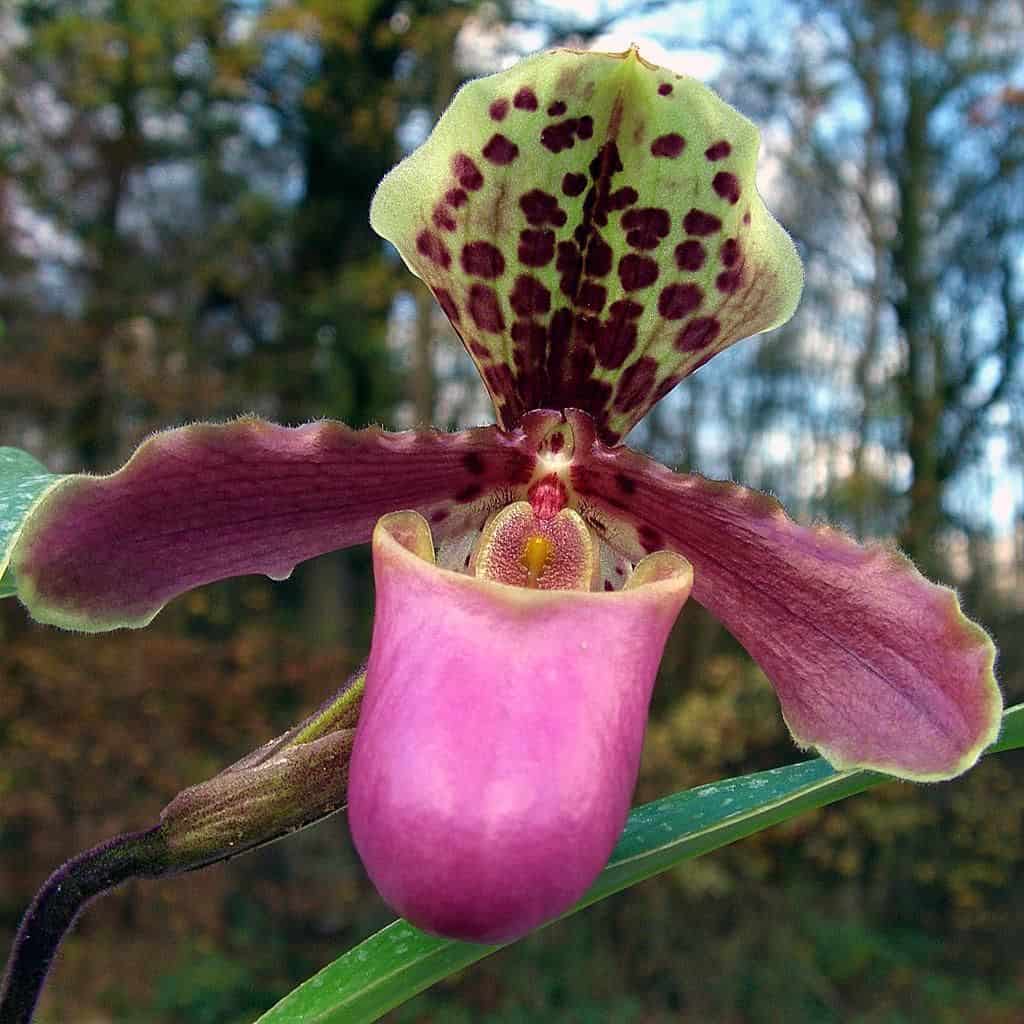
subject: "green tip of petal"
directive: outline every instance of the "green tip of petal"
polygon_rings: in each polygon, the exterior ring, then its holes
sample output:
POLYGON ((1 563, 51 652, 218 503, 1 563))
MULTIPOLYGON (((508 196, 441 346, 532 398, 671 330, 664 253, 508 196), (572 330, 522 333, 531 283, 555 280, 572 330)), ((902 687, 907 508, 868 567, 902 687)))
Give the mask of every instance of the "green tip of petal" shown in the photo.
POLYGON ((734 341, 776 327, 792 316, 802 289, 802 268, 792 242, 761 202, 754 182, 759 130, 701 83, 647 63, 634 49, 618 55, 558 49, 529 58, 508 71, 472 82, 460 91, 426 142, 382 181, 371 207, 371 225, 398 248, 408 266, 429 285, 479 368, 505 428, 533 408, 581 408, 593 415, 603 441, 615 442, 681 379, 734 341))

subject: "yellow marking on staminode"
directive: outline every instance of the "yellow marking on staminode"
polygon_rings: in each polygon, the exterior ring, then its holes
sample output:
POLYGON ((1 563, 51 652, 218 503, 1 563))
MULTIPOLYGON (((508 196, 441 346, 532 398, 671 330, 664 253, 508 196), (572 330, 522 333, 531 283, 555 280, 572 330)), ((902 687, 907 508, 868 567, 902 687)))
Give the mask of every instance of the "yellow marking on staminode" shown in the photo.
POLYGON ((527 571, 528 577, 526 584, 527 588, 537 588, 539 579, 547 566, 554 552, 554 544, 549 538, 542 535, 534 535, 529 537, 525 545, 520 559, 521 563, 527 571))

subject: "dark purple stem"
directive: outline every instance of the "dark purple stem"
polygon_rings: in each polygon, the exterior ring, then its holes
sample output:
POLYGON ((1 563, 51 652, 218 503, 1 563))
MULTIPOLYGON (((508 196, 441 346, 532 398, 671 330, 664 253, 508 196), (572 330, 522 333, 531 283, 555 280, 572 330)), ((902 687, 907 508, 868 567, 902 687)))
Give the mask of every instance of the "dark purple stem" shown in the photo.
POLYGON ((0 1024, 29 1024, 47 975, 61 942, 89 901, 131 878, 157 876, 167 871, 166 852, 160 825, 149 830, 121 835, 105 842, 73 858, 53 873, 42 886, 25 915, 18 930, 0 989, 0 1024))

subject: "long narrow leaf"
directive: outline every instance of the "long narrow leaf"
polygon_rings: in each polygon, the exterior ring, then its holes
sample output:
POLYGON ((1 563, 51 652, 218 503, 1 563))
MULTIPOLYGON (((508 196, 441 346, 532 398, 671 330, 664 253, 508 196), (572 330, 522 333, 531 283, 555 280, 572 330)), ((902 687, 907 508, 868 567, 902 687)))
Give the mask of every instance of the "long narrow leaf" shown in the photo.
MULTIPOLYGON (((822 758, 711 784, 661 799, 635 809, 606 869, 570 914, 676 865, 812 810, 889 781, 889 776, 863 771, 836 772, 822 758)), ((462 943, 427 935, 400 919, 366 940, 294 990, 260 1018, 257 1024, 359 1024, 372 1021, 441 979, 502 948, 462 943)), ((1001 734, 990 753, 1024 746, 1024 704, 1006 711, 1001 734)))
POLYGON ((11 596, 16 592, 13 576, 7 569, 11 551, 31 506, 45 490, 58 480, 58 476, 50 474, 45 467, 26 452, 10 447, 0 447, 0 598, 11 596))

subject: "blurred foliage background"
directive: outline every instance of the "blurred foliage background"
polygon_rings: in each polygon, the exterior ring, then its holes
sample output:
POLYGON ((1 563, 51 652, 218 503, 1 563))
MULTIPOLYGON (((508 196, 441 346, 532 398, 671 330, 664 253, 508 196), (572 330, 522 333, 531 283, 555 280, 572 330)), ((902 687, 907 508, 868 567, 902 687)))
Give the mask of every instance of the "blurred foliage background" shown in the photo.
MULTIPOLYGON (((1007 698, 1024 698, 1024 590, 1021 573, 1024 430, 1024 16, 1013 2, 876 0, 558 5, 400 0, 27 0, 0 9, 0 444, 25 447, 55 470, 111 471, 157 427, 253 411, 291 424, 327 415, 355 424, 463 426, 489 419, 483 394, 442 315, 366 224, 374 183, 427 129, 460 82, 554 42, 619 50, 635 39, 650 58, 705 78, 764 128, 763 190, 807 259, 808 289, 799 314, 783 331, 724 353, 663 402, 629 440, 673 464, 772 490, 801 518, 829 517, 864 537, 894 537, 932 576, 957 585, 968 612, 994 630, 1007 698)), ((683 867, 525 941, 393 1012, 394 1022, 878 1022, 1024 1021, 1024 791, 1020 757, 1002 756, 948 786, 891 785, 683 867)), ((365 655, 373 606, 368 556, 357 550, 306 563, 284 584, 254 577, 213 586, 171 604, 148 630, 89 638, 36 627, 13 601, 0 605, 0 945, 6 945, 35 888, 60 861, 116 832, 147 826, 176 791, 205 778, 309 712, 365 655)), ((293 985, 390 918, 360 870, 340 815, 286 841, 185 878, 132 884, 90 908, 65 945, 40 1011, 39 1021, 222 1024, 249 1021, 293 985)), ((722 628, 693 605, 686 610, 665 656, 638 799, 796 759, 766 681, 722 628)))

